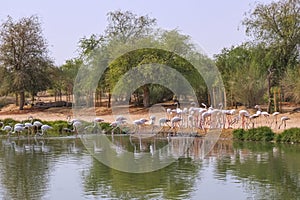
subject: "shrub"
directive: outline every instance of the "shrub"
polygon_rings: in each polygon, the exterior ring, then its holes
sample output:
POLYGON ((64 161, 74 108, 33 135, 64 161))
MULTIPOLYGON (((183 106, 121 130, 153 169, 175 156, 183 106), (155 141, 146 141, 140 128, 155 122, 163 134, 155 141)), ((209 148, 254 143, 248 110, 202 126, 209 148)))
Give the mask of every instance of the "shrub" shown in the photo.
POLYGON ((241 129, 237 129, 233 131, 233 137, 234 139, 250 141, 271 141, 273 140, 275 135, 273 131, 268 127, 260 127, 256 128, 247 130, 241 129))
POLYGON ((275 140, 277 141, 275 142, 287 142, 300 143, 300 128, 289 128, 291 129, 287 129, 280 134, 277 135, 275 140))
POLYGON ((243 129, 235 129, 233 132, 233 138, 236 139, 240 140, 244 140, 244 136, 246 131, 243 129))

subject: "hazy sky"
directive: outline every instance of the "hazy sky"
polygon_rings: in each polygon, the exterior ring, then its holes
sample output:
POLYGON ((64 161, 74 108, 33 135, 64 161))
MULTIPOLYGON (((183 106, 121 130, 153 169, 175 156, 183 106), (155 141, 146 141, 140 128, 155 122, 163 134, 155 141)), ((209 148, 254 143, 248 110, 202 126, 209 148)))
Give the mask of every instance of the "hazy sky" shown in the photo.
MULTIPOLYGON (((247 40, 244 29, 241 23, 245 13, 255 5, 255 1, 249 0, 205 0, 189 0, 185 1, 167 0, 91 0, 7 0, 1 1, 0 12, 0 16, 1 24, 9 15, 16 19, 33 15, 37 15, 40 19, 42 23, 43 33, 49 45, 50 55, 55 61, 56 65, 61 65, 68 59, 74 58, 77 54, 77 46, 80 38, 94 34, 102 34, 107 24, 107 18, 106 14, 110 11, 119 10, 129 10, 139 15, 143 15, 147 14, 151 17, 156 18, 158 26, 164 29, 172 29, 177 28, 181 33, 189 35, 197 45, 199 45, 209 57, 219 53, 222 48, 240 44, 247 40)), ((257 0, 261 3, 270 3, 272 0, 257 0)))

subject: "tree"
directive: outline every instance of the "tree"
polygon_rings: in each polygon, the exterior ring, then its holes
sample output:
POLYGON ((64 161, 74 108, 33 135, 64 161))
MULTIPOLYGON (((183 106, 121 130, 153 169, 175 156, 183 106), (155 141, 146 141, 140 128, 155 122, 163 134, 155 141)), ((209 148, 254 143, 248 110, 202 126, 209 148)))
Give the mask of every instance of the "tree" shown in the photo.
POLYGON ((300 64, 294 69, 288 69, 286 72, 284 77, 281 82, 283 88, 285 92, 285 99, 289 99, 294 101, 296 103, 300 103, 300 78, 299 80, 300 74, 300 64))
POLYGON ((269 67, 274 70, 275 75, 273 81, 275 85, 279 83, 280 78, 283 77, 284 73, 288 67, 294 66, 298 63, 300 48, 300 0, 279 0, 281 1, 271 3, 266 5, 262 4, 258 4, 253 10, 251 10, 249 15, 244 19, 243 23, 246 27, 246 33, 251 36, 254 36, 254 39, 260 43, 264 43, 269 50, 272 55, 273 60, 269 67))
POLYGON ((223 49, 221 54, 216 55, 216 64, 218 68, 221 73, 227 93, 227 97, 232 106, 238 102, 248 106, 253 106, 257 104, 263 103, 263 99, 266 89, 267 83, 266 81, 267 77, 266 73, 267 69, 266 70, 267 64, 265 63, 267 56, 262 47, 246 43, 242 45, 228 49, 223 49))
POLYGON ((9 75, 9 88, 5 89, 20 96, 19 103, 19 109, 22 110, 25 102, 25 92, 35 93, 38 91, 44 90, 48 87, 50 82, 47 69, 52 64, 47 55, 48 51, 46 42, 42 35, 41 25, 37 16, 25 17, 20 19, 16 22, 9 16, 7 20, 1 25, 0 36, 0 65, 5 68, 5 69, 9 75))
POLYGON ((124 43, 128 42, 128 40, 132 40, 132 39, 144 37, 150 34, 156 24, 156 19, 152 18, 146 15, 144 16, 138 16, 135 14, 129 11, 127 11, 123 12, 119 10, 117 11, 110 12, 107 14, 108 18, 108 25, 106 28, 105 32, 108 38, 120 41, 124 43))
MULTIPOLYGON (((136 67, 142 67, 144 71, 136 71, 136 76, 132 80, 136 78, 148 80, 148 82, 131 92, 143 91, 143 106, 148 107, 153 103, 158 102, 162 98, 161 94, 165 94, 166 96, 170 96, 170 90, 158 84, 148 84, 150 79, 156 76, 154 74, 167 73, 161 71, 162 67, 159 69, 153 67, 152 63, 169 66, 181 73, 191 84, 197 96, 203 103, 203 99, 207 100, 207 88, 203 79, 199 78, 199 74, 187 60, 191 58, 198 64, 202 66, 200 71, 211 77, 212 81, 215 74, 210 72, 213 64, 208 58, 196 52, 195 46, 191 41, 190 37, 182 34, 176 29, 168 31, 155 29, 156 20, 147 16, 138 16, 128 11, 124 12, 118 11, 108 12, 108 25, 103 36, 99 36, 93 35, 89 38, 85 38, 81 39, 79 44, 81 55, 84 55, 87 66, 86 71, 94 70, 95 74, 97 70, 88 68, 89 64, 94 62, 94 67, 104 66, 103 68, 109 67, 104 74, 105 78, 101 78, 99 86, 106 89, 109 94, 109 103, 110 101, 110 94, 121 77, 126 73, 136 67), (157 95, 159 90, 159 97, 151 97, 154 91, 157 95)), ((177 80, 174 72, 167 77, 174 85, 179 85, 178 88, 183 88, 177 80)), ((83 88, 90 88, 93 78, 89 78, 91 82, 85 78, 86 82, 86 87, 79 83, 78 92, 84 91, 83 88)), ((123 94, 128 98, 132 94, 123 94)), ((84 80, 83 76, 77 80, 84 80)), ((181 90, 187 94, 188 90, 181 90)), ((125 84, 135 84, 129 82, 125 84)), ((87 73, 82 71, 83 74, 87 73)))

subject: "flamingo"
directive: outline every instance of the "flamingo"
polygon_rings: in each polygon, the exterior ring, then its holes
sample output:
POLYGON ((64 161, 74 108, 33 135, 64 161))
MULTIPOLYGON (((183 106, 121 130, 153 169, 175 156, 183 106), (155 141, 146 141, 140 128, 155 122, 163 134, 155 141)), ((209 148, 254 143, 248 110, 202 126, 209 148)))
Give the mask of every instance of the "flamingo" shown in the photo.
POLYGON ((97 127, 98 124, 103 122, 104 120, 104 119, 96 117, 93 121, 93 125, 91 125, 87 126, 83 129, 88 130, 88 129, 91 130, 90 132, 94 133, 95 126, 96 127, 100 129, 102 128, 100 127, 101 128, 97 127))
POLYGON ((80 121, 76 119, 72 119, 72 121, 70 116, 67 117, 67 122, 68 124, 73 126, 73 128, 72 132, 75 132, 77 138, 78 134, 78 131, 82 125, 81 121, 80 121))
POLYGON ((164 118, 160 118, 159 121, 159 126, 161 127, 165 125, 168 125, 170 128, 169 124, 166 123, 170 122, 170 120, 166 118, 162 117, 164 118))
POLYGON ((249 112, 246 110, 240 110, 239 113, 239 115, 242 121, 242 128, 245 128, 245 118, 250 116, 249 112))
POLYGON ((46 124, 45 124, 41 126, 41 131, 42 131, 40 135, 41 136, 42 136, 46 133, 47 133, 48 130, 52 129, 52 127, 46 124))
POLYGON ((26 128, 24 126, 16 125, 14 127, 13 133, 12 131, 13 135, 16 131, 18 134, 18 138, 20 135, 20 133, 26 128))
POLYGON ((29 134, 31 134, 34 126, 32 126, 34 125, 28 122, 27 122, 25 123, 24 124, 25 129, 29 130, 28 131, 27 135, 29 136, 29 134))
POLYGON ((284 125, 284 130, 286 127, 286 121, 289 120, 290 120, 290 118, 286 116, 282 116, 284 117, 281 117, 281 122, 279 126, 278 125, 278 129, 280 129, 281 125, 284 125))
POLYGON ((169 108, 167 108, 166 112, 166 116, 169 120, 170 119, 172 114, 172 110, 169 108))
MULTIPOLYGON (((251 121, 257 119, 260 115, 257 113, 256 113, 250 116, 249 117, 249 118, 252 123, 252 128, 256 127, 255 126, 255 121, 251 121)), ((256 123, 257 123, 257 122, 256 121, 256 123)))
POLYGON ((236 112, 236 110, 234 109, 230 109, 232 110, 225 110, 224 113, 226 114, 226 118, 228 123, 228 128, 233 128, 231 127, 232 123, 232 117, 236 112))
POLYGON ((179 124, 178 124, 182 119, 180 117, 176 116, 171 119, 171 124, 172 128, 175 128, 176 124, 177 124, 179 128, 179 124))
MULTIPOLYGON (((34 120, 32 116, 28 116, 30 117, 27 119, 31 120, 31 123, 33 127, 36 127, 36 134, 37 134, 39 129, 43 124, 39 121, 32 121, 34 120)), ((31 126, 28 124, 27 124, 27 125, 31 126)))
POLYGON ((135 132, 137 132, 140 126, 144 125, 146 121, 147 123, 148 120, 144 118, 140 118, 142 119, 134 120, 133 122, 136 128, 135 127, 135 132))
POLYGON ((149 123, 152 127, 151 133, 153 133, 155 125, 156 116, 152 115, 151 114, 149 123))
MULTIPOLYGON (((119 127, 121 127, 119 126, 123 124, 127 121, 124 120, 124 118, 116 118, 118 119, 110 123, 110 126, 113 127, 111 131, 112 134, 114 134, 114 130, 119 127)), ((121 129, 120 132, 121 134, 121 129)))
POLYGON ((276 128, 278 123, 277 116, 281 113, 277 112, 275 112, 272 114, 273 118, 273 119, 270 125, 271 128, 273 123, 275 120, 275 128, 276 128))
POLYGON ((11 126, 7 125, 5 125, 5 127, 3 122, 0 122, 1 126, 1 130, 7 132, 7 136, 9 136, 11 134, 12 128, 11 126))

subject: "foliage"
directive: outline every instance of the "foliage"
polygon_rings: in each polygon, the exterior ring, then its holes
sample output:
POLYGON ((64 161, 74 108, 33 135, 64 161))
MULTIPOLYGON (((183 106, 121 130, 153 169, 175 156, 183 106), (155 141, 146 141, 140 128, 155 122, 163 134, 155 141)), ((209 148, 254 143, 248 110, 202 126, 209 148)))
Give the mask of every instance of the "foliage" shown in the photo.
POLYGON ((233 138, 235 139, 249 141, 271 141, 273 140, 275 135, 273 131, 268 127, 260 127, 251 129, 246 130, 242 129, 237 129, 233 131, 233 138))
MULTIPOLYGON (((117 95, 121 94, 127 96, 131 95, 138 87, 152 83, 159 84, 174 91, 178 92, 177 96, 182 95, 187 95, 191 94, 190 89, 186 87, 186 84, 183 84, 184 80, 181 76, 188 80, 195 92, 201 88, 205 88, 205 84, 202 78, 194 67, 187 61, 181 57, 171 52, 159 49, 148 49, 139 49, 125 54, 112 62, 109 67, 107 76, 110 83, 110 87, 115 89, 117 95), (125 74, 125 73, 131 69, 131 74, 125 74), (140 82, 140 86, 137 82, 141 80, 145 82, 140 82), (129 88, 129 91, 123 88, 129 88), (154 82, 159 80, 161 82, 154 82), (174 71, 171 70, 173 67, 174 71)), ((152 103, 157 103, 163 98, 160 96, 152 96, 152 103)), ((150 93, 154 95, 153 91, 158 87, 150 87, 150 93)), ((166 90, 164 94, 169 94, 166 90)), ((202 91, 204 95, 206 90, 202 91)))
POLYGON ((237 129, 233 130, 233 138, 236 139, 240 140, 244 140, 244 135, 246 134, 246 130, 242 129, 237 129))
POLYGON ((126 11, 124 12, 120 10, 115 11, 107 13, 108 19, 108 25, 106 28, 105 32, 108 38, 126 43, 129 40, 140 38, 146 36, 152 32, 152 28, 156 25, 156 19, 148 17, 147 15, 143 16, 138 16, 130 11, 126 11))
POLYGON ((265 4, 258 4, 243 21, 243 23, 246 27, 246 32, 247 34, 255 37, 256 41, 261 42, 265 44, 269 47, 272 54, 273 60, 271 66, 275 71, 275 76, 274 78, 279 80, 288 67, 294 66, 297 61, 299 54, 300 28, 300 0, 281 0, 279 1, 264 5, 265 4))
POLYGON ((263 62, 265 57, 264 52, 262 47, 257 46, 253 46, 250 44, 243 44, 243 45, 235 47, 228 49, 223 49, 221 54, 216 55, 216 64, 221 73, 227 93, 227 98, 231 105, 239 102, 243 104, 251 107, 257 104, 263 103, 263 95, 266 91, 267 87, 266 72, 267 64, 263 62))
POLYGON ((4 73, 3 86, 4 86, 3 90, 8 93, 12 92, 20 95, 20 109, 23 109, 25 101, 25 92, 28 92, 33 95, 40 91, 47 89, 51 85, 51 80, 49 74, 49 69, 53 65, 47 55, 48 52, 46 42, 42 35, 41 24, 36 16, 32 16, 27 18, 22 18, 16 22, 10 17, 1 25, 0 34, 0 57, 1 69, 4 73))
POLYGON ((276 142, 285 142, 292 143, 290 142, 296 143, 300 143, 300 128, 292 128, 284 130, 281 134, 276 135, 276 139, 275 137, 276 142))
POLYGON ((300 63, 296 68, 290 69, 292 68, 287 69, 287 70, 284 77, 281 82, 282 86, 284 90, 285 99, 289 99, 294 101, 296 103, 300 103, 300 78, 299 80, 300 74, 300 63))
POLYGON ((227 96, 232 106, 236 101, 248 106, 264 103, 263 96, 267 96, 268 106, 268 111, 272 110, 272 97, 270 91, 272 87, 278 86, 281 82, 285 90, 290 99, 298 101, 298 97, 297 80, 296 80, 299 61, 300 21, 300 4, 299 0, 281 0, 267 4, 258 4, 246 14, 243 24, 246 29, 246 34, 252 37, 252 41, 229 49, 224 48, 220 54, 216 55, 216 64, 221 72, 227 92, 227 96), (280 81, 285 77, 282 82, 280 81), (293 93, 295 90, 295 96, 293 93))
MULTIPOLYGON (((169 31, 154 29, 157 20, 146 16, 138 16, 128 11, 124 12, 118 11, 108 13, 108 25, 105 31, 105 35, 97 36, 93 35, 89 38, 84 38, 80 40, 80 47, 86 66, 82 72, 83 75, 77 78, 79 85, 77 92, 86 91, 87 94, 94 84, 93 81, 95 76, 86 78, 85 74, 91 71, 93 75, 100 74, 105 69, 105 73, 100 79, 97 90, 103 89, 110 93, 116 89, 115 85, 119 82, 121 77, 131 70, 137 67, 143 68, 145 73, 140 73, 142 70, 137 73, 135 79, 131 79, 127 78, 123 85, 129 86, 135 83, 136 78, 145 77, 154 79, 155 74, 158 75, 168 74, 168 72, 156 71, 157 69, 150 64, 154 64, 169 66, 184 75, 192 86, 198 98, 202 102, 207 102, 208 90, 203 79, 199 79, 199 72, 195 73, 195 68, 188 72, 195 63, 201 66, 197 68, 202 74, 202 76, 207 77, 208 81, 215 80, 215 76, 216 72, 212 70, 213 62, 205 56, 201 55, 196 51, 195 46, 191 41, 190 37, 182 34, 176 29, 169 31), (79 84, 82 79, 85 79, 85 86, 79 84), (187 60, 193 60, 193 63, 188 63, 187 60), (95 68, 89 68, 92 64, 95 68)), ((136 88, 130 87, 134 90, 123 94, 128 97, 136 90, 140 89, 143 93, 143 106, 148 107, 152 103, 158 102, 162 99, 161 95, 155 96, 154 90, 163 90, 162 94, 169 96, 169 92, 160 87, 145 83, 140 85, 136 88)), ((169 81, 168 84, 172 83, 175 88, 182 83, 171 73, 167 77, 169 81)), ((183 90, 186 94, 191 91, 183 90)), ((88 96, 84 94, 80 96, 88 96)), ((114 98, 122 98, 118 96, 114 98)))

